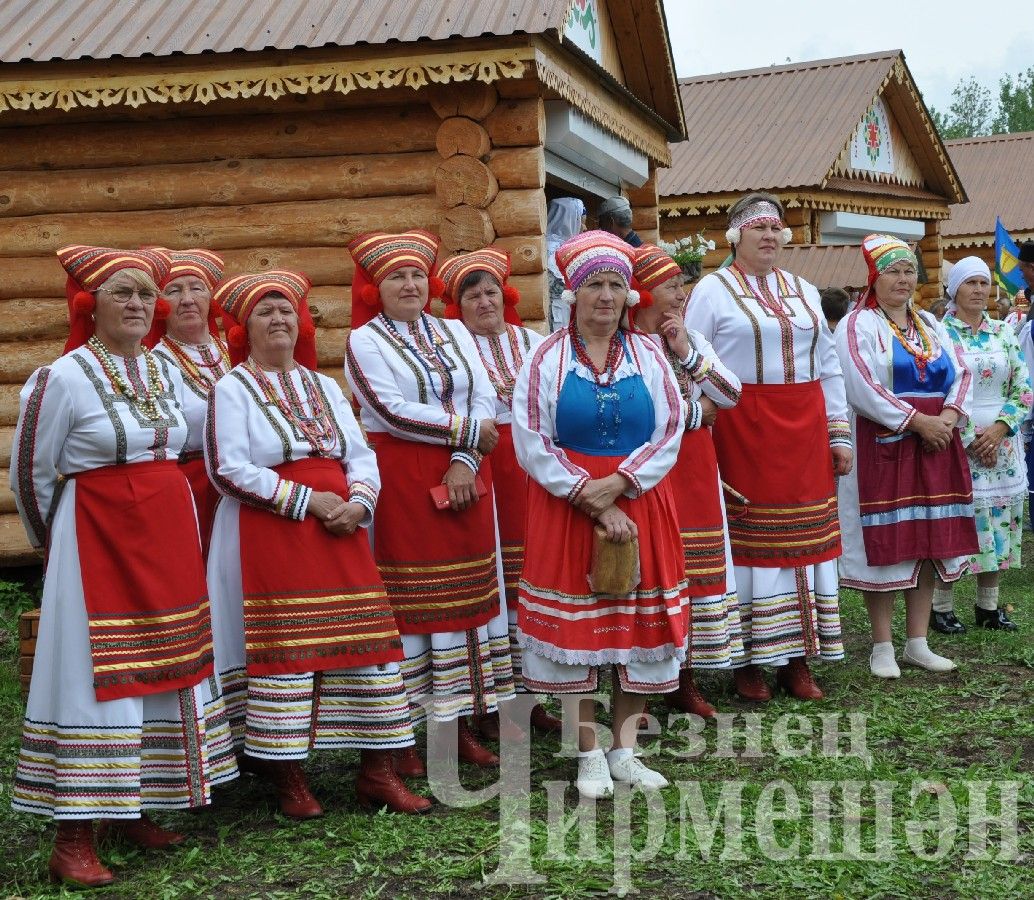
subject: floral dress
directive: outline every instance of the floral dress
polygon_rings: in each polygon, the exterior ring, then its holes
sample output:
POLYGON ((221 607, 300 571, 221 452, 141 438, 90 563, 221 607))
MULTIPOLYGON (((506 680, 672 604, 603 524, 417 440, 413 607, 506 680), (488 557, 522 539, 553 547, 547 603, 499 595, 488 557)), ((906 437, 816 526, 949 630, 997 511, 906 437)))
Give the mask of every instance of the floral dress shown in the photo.
POLYGON ((977 330, 953 315, 945 316, 944 324, 953 343, 963 355, 974 379, 972 415, 961 432, 963 443, 968 447, 977 436, 998 420, 1010 429, 1000 445, 995 466, 985 466, 970 452, 969 458, 973 481, 974 502, 979 551, 971 560, 970 572, 976 573, 1020 567, 1023 508, 1028 485, 1020 427, 1031 410, 1032 394, 1029 376, 1014 329, 1004 322, 993 320, 985 313, 977 330))

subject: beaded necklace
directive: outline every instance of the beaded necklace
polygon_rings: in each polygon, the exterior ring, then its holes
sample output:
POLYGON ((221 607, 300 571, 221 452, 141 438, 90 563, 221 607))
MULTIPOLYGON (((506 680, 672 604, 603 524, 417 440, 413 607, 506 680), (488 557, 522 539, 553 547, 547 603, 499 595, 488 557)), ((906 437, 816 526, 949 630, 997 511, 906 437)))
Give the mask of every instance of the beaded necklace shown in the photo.
POLYGON ((904 333, 880 305, 879 310, 886 320, 892 332, 904 349, 914 358, 918 371, 919 381, 926 381, 926 369, 934 354, 934 347, 921 322, 921 318, 913 315, 911 308, 906 308, 906 317, 907 325, 904 333))
POLYGON ((594 382, 598 385, 612 382, 623 355, 623 346, 616 331, 611 337, 602 369, 598 369, 589 354, 586 345, 576 325, 572 320, 569 328, 576 357, 593 375, 594 382))
POLYGON ((217 380, 230 369, 229 359, 225 348, 218 342, 196 345, 203 357, 206 353, 206 349, 215 343, 219 353, 213 362, 197 362, 184 350, 187 345, 166 334, 164 344, 187 379, 191 381, 202 395, 207 396, 217 380), (211 374, 202 371, 202 369, 210 370, 211 374))
POLYGON ((492 355, 491 361, 485 357, 481 342, 475 339, 476 347, 498 397, 507 407, 511 406, 513 392, 517 375, 523 360, 515 328, 509 324, 505 326, 513 361, 517 371, 511 369, 502 347, 499 335, 486 335, 492 355))
MULTIPOLYGON (((109 350, 97 336, 93 334, 87 342, 87 346, 98 360, 106 376, 114 389, 142 412, 148 420, 157 420, 162 418, 158 406, 158 398, 163 388, 157 364, 150 350, 143 348, 143 354, 148 376, 148 384, 142 395, 137 389, 132 386, 119 370, 109 350)), ((129 363, 128 358, 125 363, 128 368, 129 363)))
POLYGON ((421 343, 419 327, 415 329, 416 334, 411 343, 409 337, 400 332, 394 322, 382 311, 378 316, 401 348, 412 353, 426 372, 431 389, 437 399, 445 406, 450 402, 454 389, 454 380, 448 360, 443 356, 441 349, 444 342, 431 328, 425 315, 421 312, 420 319, 426 334, 427 344, 421 343), (442 390, 440 394, 436 388, 433 375, 436 371, 442 382, 442 390))
POLYGON ((328 457, 337 445, 337 429, 332 413, 324 406, 320 393, 316 388, 314 376, 303 367, 295 367, 304 386, 305 396, 312 414, 307 416, 301 397, 297 394, 289 372, 279 372, 277 377, 285 396, 277 391, 265 372, 253 359, 249 358, 244 364, 244 369, 250 373, 262 391, 267 402, 275 406, 287 420, 297 427, 309 444, 315 456, 328 457))
POLYGON ((739 273, 741 281, 747 288, 761 307, 772 313, 775 317, 801 331, 812 331, 814 326, 810 323, 806 325, 801 325, 793 321, 793 308, 788 309, 784 298, 770 298, 767 284, 767 276, 755 276, 759 285, 764 284, 766 289, 762 292, 756 289, 749 279, 746 272, 735 262, 731 265, 739 273))

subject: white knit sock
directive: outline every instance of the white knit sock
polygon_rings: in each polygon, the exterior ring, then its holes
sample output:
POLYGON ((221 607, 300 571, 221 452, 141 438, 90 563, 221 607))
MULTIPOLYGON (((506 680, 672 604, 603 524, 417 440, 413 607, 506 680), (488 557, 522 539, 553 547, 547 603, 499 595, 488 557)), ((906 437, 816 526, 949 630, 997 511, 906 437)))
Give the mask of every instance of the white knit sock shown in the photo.
POLYGON ((998 608, 999 594, 999 587, 985 587, 977 586, 976 607, 992 612, 998 608))
POLYGON ((933 652, 929 647, 926 637, 907 638, 905 649, 902 658, 904 662, 935 672, 946 672, 954 670, 956 666, 954 662, 933 652))
POLYGON ((949 586, 945 588, 936 587, 933 596, 933 611, 941 613, 951 612, 954 610, 953 587, 949 586))
POLYGON ((870 668, 873 675, 882 678, 900 678, 900 670, 895 659, 894 649, 892 641, 874 643, 870 659, 870 668))

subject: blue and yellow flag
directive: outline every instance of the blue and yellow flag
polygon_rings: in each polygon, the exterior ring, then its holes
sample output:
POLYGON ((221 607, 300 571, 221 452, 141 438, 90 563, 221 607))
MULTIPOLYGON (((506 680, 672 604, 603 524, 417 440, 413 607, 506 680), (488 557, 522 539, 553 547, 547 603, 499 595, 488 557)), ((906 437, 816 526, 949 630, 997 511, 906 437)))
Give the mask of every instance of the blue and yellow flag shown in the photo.
POLYGON ((1018 266, 1019 248, 1005 229, 1000 220, 996 217, 995 242, 995 260, 994 279, 1001 289, 1012 296, 1027 286, 1026 280, 1018 266))

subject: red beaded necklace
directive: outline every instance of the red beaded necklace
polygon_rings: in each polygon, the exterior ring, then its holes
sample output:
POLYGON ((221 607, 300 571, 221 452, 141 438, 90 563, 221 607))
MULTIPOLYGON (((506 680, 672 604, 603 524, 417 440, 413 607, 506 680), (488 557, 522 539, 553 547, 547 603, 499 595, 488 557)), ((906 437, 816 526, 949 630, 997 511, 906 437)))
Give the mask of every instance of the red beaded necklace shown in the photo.
POLYGON ((602 368, 597 368, 589 354, 583 338, 577 328, 576 322, 572 321, 569 327, 576 357, 592 374, 597 385, 611 382, 621 361, 623 353, 623 346, 616 331, 611 337, 606 357, 602 368))

